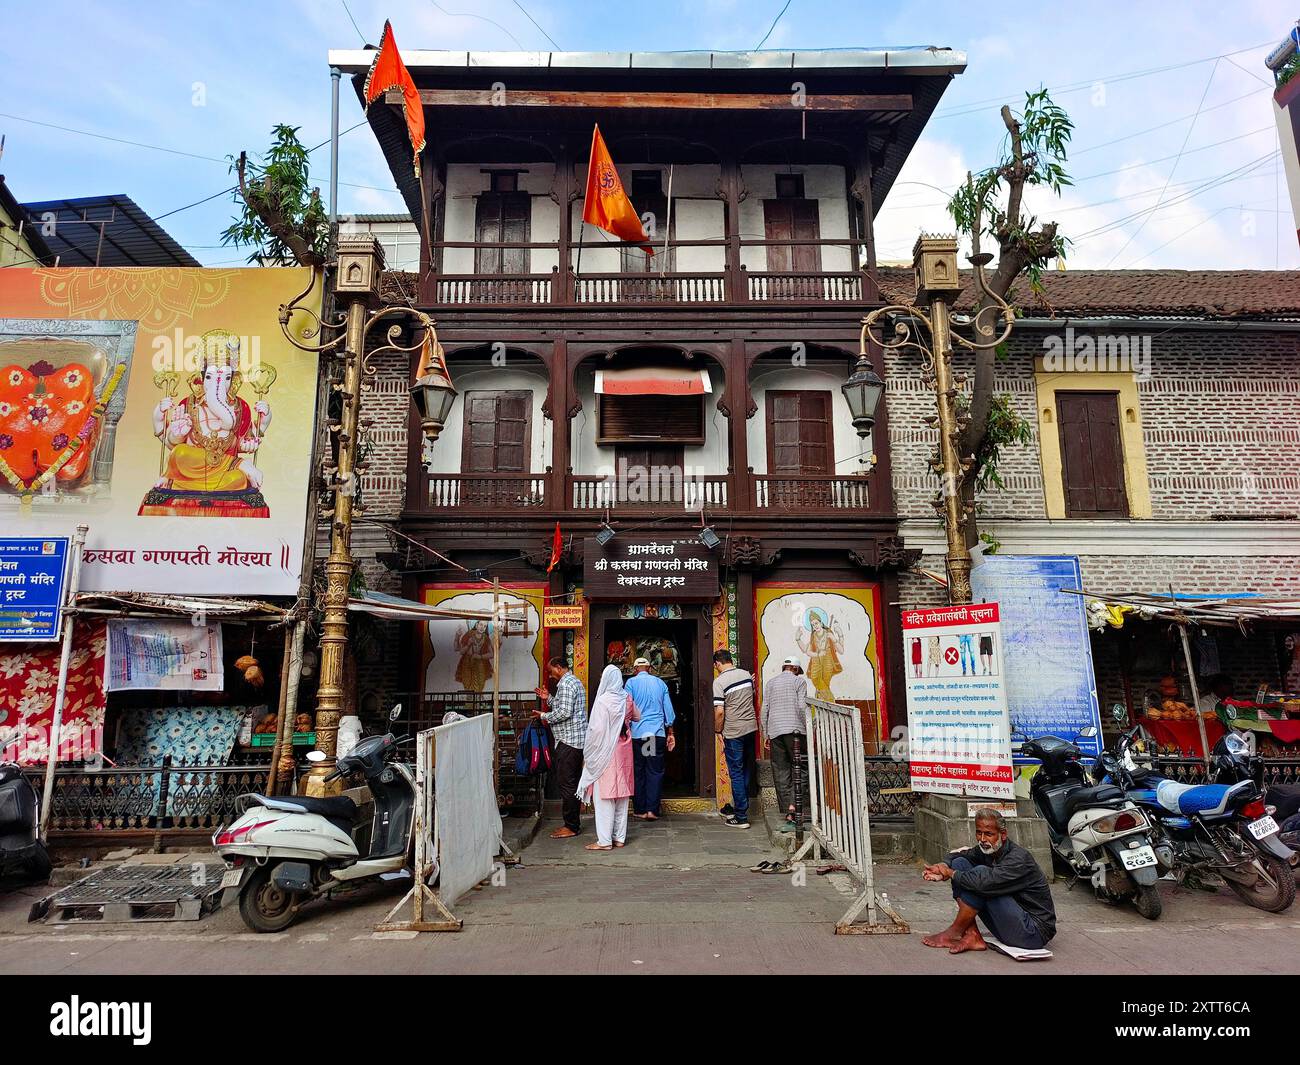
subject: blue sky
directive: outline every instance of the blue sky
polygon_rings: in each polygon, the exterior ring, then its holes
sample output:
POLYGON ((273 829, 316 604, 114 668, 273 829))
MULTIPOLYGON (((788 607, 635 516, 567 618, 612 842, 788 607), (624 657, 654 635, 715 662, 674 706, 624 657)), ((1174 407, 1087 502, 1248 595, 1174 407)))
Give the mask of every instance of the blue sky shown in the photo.
MULTIPOLYGON (((941 192, 992 160, 1002 135, 997 108, 1039 85, 1052 86, 1077 125, 1069 170, 1078 182, 1059 202, 1040 196, 1031 205, 1076 241, 1067 262, 1074 267, 1297 268, 1300 262, 1271 111, 1271 78, 1261 59, 1290 27, 1278 0, 1237 0, 1233 4, 1093 1, 1050 6, 792 1, 764 47, 944 45, 967 51, 969 68, 950 87, 878 219, 881 259, 906 259, 917 231, 949 229, 941 192)), ((301 125, 303 140, 313 145, 329 136, 328 49, 361 46, 342 0, 118 0, 42 0, 39 26, 69 30, 46 37, 34 25, 31 0, 0 0, 25 42, 0 63, 0 129, 7 137, 0 169, 20 200, 125 192, 157 217, 217 192, 229 184, 224 155, 263 148, 276 121, 301 125), (61 131, 54 125, 169 149, 162 151, 61 131)), ((786 0, 631 0, 603 6, 569 0, 520 0, 540 29, 510 0, 346 0, 365 37, 376 43, 385 17, 391 18, 402 48, 548 49, 593 50, 752 49, 761 40, 786 0)), ((365 126, 342 139, 341 209, 360 212, 403 209, 377 149, 365 126)), ((226 196, 166 217, 162 224, 204 264, 239 262, 241 253, 218 245, 233 208, 226 196)), ((354 95, 344 87, 343 127, 362 117, 354 95)), ((328 154, 321 148, 313 177, 328 186, 328 154)))

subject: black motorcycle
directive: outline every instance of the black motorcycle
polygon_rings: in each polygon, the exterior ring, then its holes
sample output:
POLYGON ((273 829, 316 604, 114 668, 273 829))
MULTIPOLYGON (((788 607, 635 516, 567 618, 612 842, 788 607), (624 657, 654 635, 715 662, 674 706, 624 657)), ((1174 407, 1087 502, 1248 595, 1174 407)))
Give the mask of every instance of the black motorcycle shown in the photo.
MULTIPOLYGON (((1216 744, 1211 753, 1210 780, 1217 784, 1230 784, 1251 780, 1264 791, 1264 801, 1269 813, 1280 825, 1279 840, 1294 851, 1300 850, 1300 784, 1277 784, 1264 786, 1264 759, 1252 753, 1245 737, 1240 732, 1228 731, 1216 744)), ((1289 862, 1294 868, 1300 861, 1300 855, 1293 855, 1289 862)))
POLYGON ((51 864, 48 853, 39 833, 39 795, 16 763, 0 762, 0 882, 43 883, 48 881, 51 873, 51 864))
POLYGON ((1223 882, 1248 905, 1273 913, 1285 912, 1294 902, 1296 887, 1289 861, 1293 853, 1278 837, 1278 826, 1265 804, 1263 790, 1251 779, 1228 784, 1186 784, 1162 777, 1138 761, 1147 757, 1136 727, 1121 734, 1112 751, 1104 752, 1092 770, 1097 783, 1114 783, 1124 790, 1126 797, 1143 809, 1154 826, 1154 847, 1161 866, 1172 872, 1180 882, 1190 877, 1211 885, 1223 882))

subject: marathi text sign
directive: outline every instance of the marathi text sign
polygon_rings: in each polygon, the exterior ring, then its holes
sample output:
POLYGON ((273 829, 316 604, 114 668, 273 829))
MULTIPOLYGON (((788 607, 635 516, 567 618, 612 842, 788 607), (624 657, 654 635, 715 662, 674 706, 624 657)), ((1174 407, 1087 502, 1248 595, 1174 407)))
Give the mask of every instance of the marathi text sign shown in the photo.
POLYGON ((697 540, 657 540, 631 537, 616 537, 603 547, 592 538, 584 542, 584 591, 589 599, 622 600, 651 597, 667 600, 705 600, 717 598, 720 593, 718 559, 712 551, 697 540))
POLYGON ((60 623, 69 540, 64 538, 29 539, 4 537, 0 542, 0 642, 55 640, 59 637, 60 623))
MULTIPOLYGON (((82 522, 90 526, 79 582, 82 591, 136 591, 190 595, 292 595, 299 589, 316 403, 317 355, 296 348, 281 332, 278 308, 312 285, 312 271, 298 268, 212 269, 10 269, 0 273, 0 528, 35 539, 70 535, 82 522)), ((308 313, 291 316, 288 331, 300 340, 312 323, 308 313)), ((319 308, 318 290, 303 305, 319 308)))
POLYGON ((584 607, 580 604, 575 605, 549 604, 543 607, 543 629, 581 629, 584 624, 584 607))
MULTIPOLYGON (((1061 590, 1082 588, 1078 556, 1006 556, 999 554, 987 557, 971 572, 972 589, 977 598, 998 602, 1003 627, 1007 699, 1017 743, 1049 733, 1074 742, 1086 753, 1094 757, 1100 753, 1101 721, 1084 597, 1061 590), (1089 726, 1096 730, 1092 737, 1078 735, 1089 726)), ((1017 763, 1035 761, 1017 757, 1017 763)))
POLYGON ((1004 684, 1004 668, 998 604, 985 604, 902 611, 909 735, 908 740, 911 783, 913 791, 1014 799, 1009 719, 1004 684))

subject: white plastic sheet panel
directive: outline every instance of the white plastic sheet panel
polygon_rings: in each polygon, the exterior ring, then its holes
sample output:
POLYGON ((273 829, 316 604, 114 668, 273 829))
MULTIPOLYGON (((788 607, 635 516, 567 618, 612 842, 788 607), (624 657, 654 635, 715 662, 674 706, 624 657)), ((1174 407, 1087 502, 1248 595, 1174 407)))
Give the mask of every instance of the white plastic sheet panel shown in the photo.
POLYGON ((501 821, 497 806, 493 778, 492 715, 484 714, 440 726, 434 730, 436 745, 434 774, 435 788, 435 813, 440 871, 439 894, 446 905, 451 906, 476 884, 490 876, 500 843, 501 821))

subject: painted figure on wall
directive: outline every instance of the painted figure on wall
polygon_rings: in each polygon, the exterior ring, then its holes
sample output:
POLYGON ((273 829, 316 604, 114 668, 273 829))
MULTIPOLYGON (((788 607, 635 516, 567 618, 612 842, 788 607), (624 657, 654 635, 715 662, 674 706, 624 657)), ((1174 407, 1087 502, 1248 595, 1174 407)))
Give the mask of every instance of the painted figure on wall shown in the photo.
POLYGON ((807 675, 813 686, 816 698, 834 701, 830 686, 832 678, 843 671, 839 656, 844 653, 844 636, 839 622, 829 616, 825 610, 815 606, 806 612, 803 628, 795 634, 800 650, 809 656, 807 675))
POLYGON ((260 362, 249 371, 248 380, 259 398, 251 405, 237 394, 245 380, 240 368, 240 339, 218 330, 204 335, 202 362, 188 380, 191 395, 179 400, 175 398, 182 376, 175 372, 158 374, 154 381, 167 392, 153 411, 153 432, 164 448, 162 474, 139 508, 142 515, 270 517, 262 492, 263 474, 254 461, 273 417, 265 397, 276 376, 273 367, 260 362))
POLYGON ((492 651, 490 625, 482 620, 467 621, 464 628, 455 636, 454 647, 459 656, 454 676, 466 691, 482 693, 492 675, 492 651))

